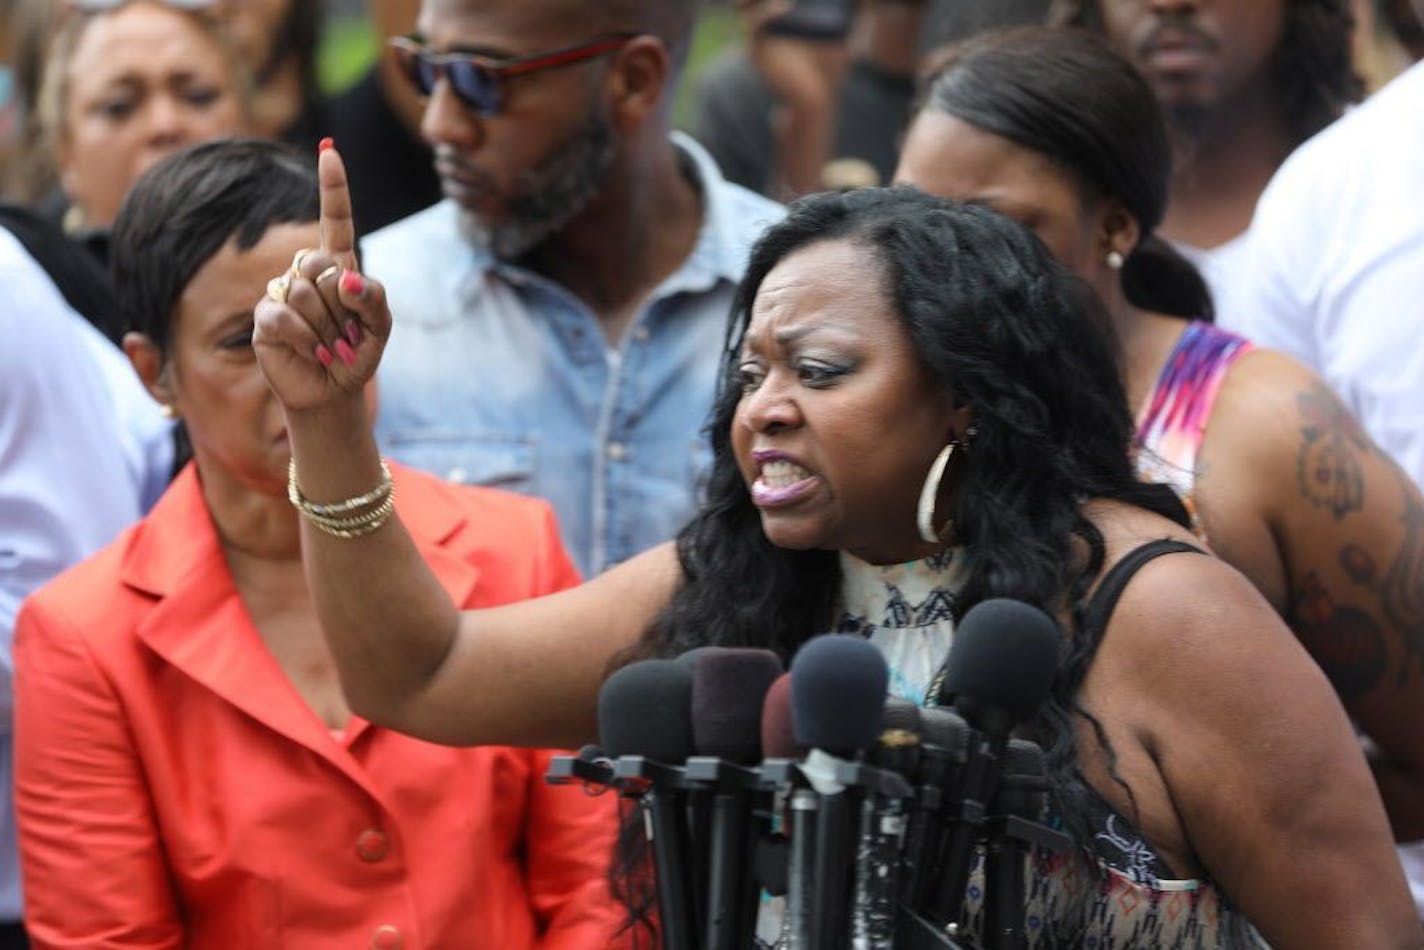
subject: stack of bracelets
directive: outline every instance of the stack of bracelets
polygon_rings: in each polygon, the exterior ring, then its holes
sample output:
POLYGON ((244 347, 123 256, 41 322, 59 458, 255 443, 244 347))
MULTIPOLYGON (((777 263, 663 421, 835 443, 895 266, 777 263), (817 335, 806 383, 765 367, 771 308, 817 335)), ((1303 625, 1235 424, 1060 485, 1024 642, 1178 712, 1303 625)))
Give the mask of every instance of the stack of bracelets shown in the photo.
POLYGON ((382 478, 376 488, 364 494, 338 502, 327 504, 313 503, 303 496, 297 484, 295 460, 289 466, 288 494, 290 502, 307 520, 324 533, 341 538, 355 538, 371 534, 385 524, 394 511, 394 486, 390 470, 383 459, 381 463, 382 478), (362 509, 370 509, 360 514, 350 514, 362 509))

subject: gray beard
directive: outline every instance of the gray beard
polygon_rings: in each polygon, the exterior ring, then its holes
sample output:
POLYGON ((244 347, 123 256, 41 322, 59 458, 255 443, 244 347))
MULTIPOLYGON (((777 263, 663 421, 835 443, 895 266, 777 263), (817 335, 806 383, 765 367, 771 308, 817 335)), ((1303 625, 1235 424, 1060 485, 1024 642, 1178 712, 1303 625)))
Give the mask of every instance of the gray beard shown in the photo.
POLYGON ((542 164, 516 179, 516 192, 502 221, 491 225, 474 213, 462 209, 459 216, 461 236, 476 248, 486 250, 499 260, 510 261, 519 258, 560 230, 587 207, 597 193, 614 160, 616 149, 612 127, 606 116, 596 113, 542 164))

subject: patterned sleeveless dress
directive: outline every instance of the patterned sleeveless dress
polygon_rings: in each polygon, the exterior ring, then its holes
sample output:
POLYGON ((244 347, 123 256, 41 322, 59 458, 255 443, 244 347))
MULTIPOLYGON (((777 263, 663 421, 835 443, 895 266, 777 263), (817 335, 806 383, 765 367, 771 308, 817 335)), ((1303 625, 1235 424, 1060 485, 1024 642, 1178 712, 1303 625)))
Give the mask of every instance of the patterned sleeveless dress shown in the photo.
MULTIPOLYGON (((1095 829, 1087 845, 1062 854, 1032 853, 1026 861, 1026 931, 1030 948, 1159 948, 1185 950, 1266 946, 1249 922, 1233 909, 1210 880, 1179 880, 1132 823, 1095 793, 1089 804, 1088 827, 1095 829)), ((890 689, 894 695, 921 705, 927 702, 953 639, 953 609, 966 574, 965 552, 953 549, 922 561, 881 567, 841 554, 842 587, 839 606, 838 632, 863 635, 882 650, 891 669, 890 689)), ((1088 607, 1088 623, 1106 624, 1119 595, 1137 569, 1159 555, 1198 550, 1178 542, 1151 542, 1121 559, 1103 580, 1088 607)), ((971 936, 977 935, 984 894, 982 851, 971 874, 966 906, 971 936)), ((1047 814, 1046 823, 1062 826, 1055 815, 1047 814)))

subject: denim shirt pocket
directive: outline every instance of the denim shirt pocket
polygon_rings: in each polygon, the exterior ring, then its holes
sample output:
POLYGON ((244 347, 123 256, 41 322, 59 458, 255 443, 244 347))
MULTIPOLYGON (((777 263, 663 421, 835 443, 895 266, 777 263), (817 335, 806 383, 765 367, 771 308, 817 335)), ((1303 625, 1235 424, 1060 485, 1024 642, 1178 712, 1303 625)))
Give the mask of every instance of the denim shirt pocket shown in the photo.
POLYGON ((533 493, 535 486, 536 445, 533 439, 507 435, 452 431, 406 432, 391 435, 387 447, 392 457, 398 461, 453 483, 494 487, 525 493, 533 493))

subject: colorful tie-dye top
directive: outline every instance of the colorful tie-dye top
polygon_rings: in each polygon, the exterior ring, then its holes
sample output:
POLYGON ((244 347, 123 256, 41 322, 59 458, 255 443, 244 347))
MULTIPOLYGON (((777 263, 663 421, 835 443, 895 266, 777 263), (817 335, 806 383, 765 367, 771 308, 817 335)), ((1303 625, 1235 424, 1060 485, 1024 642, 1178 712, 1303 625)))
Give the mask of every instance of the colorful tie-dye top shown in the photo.
POLYGON ((1198 535, 1204 537, 1197 522, 1193 493, 1197 467, 1197 458, 1212 409, 1227 372, 1237 359, 1254 348, 1247 339, 1204 322, 1192 321, 1170 354, 1154 388, 1139 413, 1136 438, 1137 446, 1136 464, 1139 477, 1146 481, 1167 484, 1174 488, 1190 512, 1198 535))

